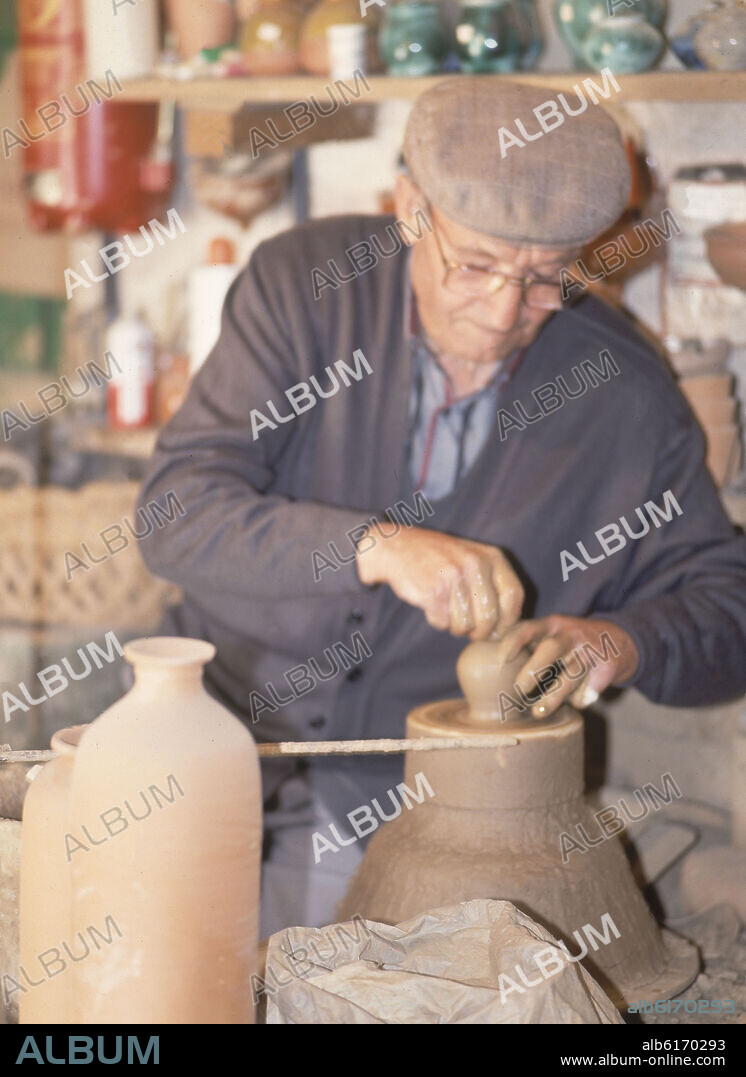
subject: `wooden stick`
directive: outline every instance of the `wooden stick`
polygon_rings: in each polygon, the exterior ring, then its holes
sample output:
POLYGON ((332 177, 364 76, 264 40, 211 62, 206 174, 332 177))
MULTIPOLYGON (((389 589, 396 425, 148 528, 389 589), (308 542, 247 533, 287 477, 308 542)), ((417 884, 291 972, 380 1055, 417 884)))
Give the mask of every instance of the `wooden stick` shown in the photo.
POLYGON ((11 751, 9 745, 0 745, 0 763, 46 762, 56 757, 57 753, 50 750, 25 750, 11 751))
MULTIPOLYGON (((336 741, 264 743, 257 746, 259 756, 269 758, 284 756, 382 754, 416 751, 467 749, 483 749, 513 746, 518 743, 515 737, 502 734, 484 734, 480 735, 445 737, 425 737, 405 739, 381 739, 336 741)), ((7 745, 0 745, 0 763, 25 762, 46 762, 56 757, 55 751, 11 751, 7 745)))
POLYGON ((259 755, 265 757, 315 755, 332 755, 383 754, 416 751, 446 750, 479 748, 483 749, 510 746, 517 744, 516 738, 506 735, 493 734, 483 735, 444 737, 425 737, 405 739, 385 739, 307 742, 281 742, 274 744, 258 744, 259 755))

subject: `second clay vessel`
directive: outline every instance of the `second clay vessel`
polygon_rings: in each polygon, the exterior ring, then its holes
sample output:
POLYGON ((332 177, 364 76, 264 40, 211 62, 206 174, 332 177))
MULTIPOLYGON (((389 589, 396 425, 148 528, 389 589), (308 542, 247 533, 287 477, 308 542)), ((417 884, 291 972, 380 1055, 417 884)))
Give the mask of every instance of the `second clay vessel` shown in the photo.
POLYGON ((65 852, 65 837, 68 830, 69 800, 75 754, 84 726, 77 726, 55 732, 50 746, 58 757, 46 764, 31 784, 24 801, 20 885, 20 958, 17 985, 7 987, 11 995, 18 991, 20 1024, 65 1024, 75 1021, 75 970, 91 949, 87 925, 75 921, 73 916, 71 875, 65 852))

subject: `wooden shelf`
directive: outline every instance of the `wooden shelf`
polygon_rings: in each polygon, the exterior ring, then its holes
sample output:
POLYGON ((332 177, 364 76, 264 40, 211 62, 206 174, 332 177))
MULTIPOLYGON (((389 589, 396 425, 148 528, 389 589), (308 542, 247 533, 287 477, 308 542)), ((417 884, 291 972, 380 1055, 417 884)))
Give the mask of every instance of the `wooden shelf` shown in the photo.
MULTIPOLYGON (((147 78, 127 81, 123 92, 117 99, 143 102, 172 101, 186 108, 233 112, 246 105, 279 104, 304 99, 314 93, 320 101, 330 79, 298 75, 272 78, 197 78, 190 80, 147 78)), ((609 99, 614 103, 629 101, 704 102, 746 101, 746 72, 686 71, 664 72, 657 71, 617 77, 623 92, 609 99)), ((371 92, 360 87, 361 98, 351 103, 372 104, 395 99, 411 100, 436 83, 456 76, 444 75, 418 78, 367 76, 371 92)), ((577 81, 590 77, 600 84, 601 75, 582 72, 528 72, 505 76, 474 76, 484 79, 509 79, 547 87, 551 91, 569 91, 577 81)))

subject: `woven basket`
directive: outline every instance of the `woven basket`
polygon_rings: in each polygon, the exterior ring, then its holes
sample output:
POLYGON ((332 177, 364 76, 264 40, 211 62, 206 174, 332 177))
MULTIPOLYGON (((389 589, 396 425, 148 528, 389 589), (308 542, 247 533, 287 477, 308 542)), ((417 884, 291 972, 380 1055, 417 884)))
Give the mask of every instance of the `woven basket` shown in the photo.
POLYGON ((102 626, 107 628, 156 625, 165 604, 178 600, 178 589, 153 577, 145 567, 136 544, 124 522, 125 516, 135 530, 142 531, 145 523, 135 517, 135 504, 139 487, 136 482, 111 483, 97 482, 74 491, 53 487, 18 486, 0 493, 0 623, 33 626, 102 626), (98 533, 114 524, 120 524, 128 545, 109 556, 98 533), (107 559, 93 565, 80 547, 83 542, 94 557, 107 559), (70 551, 86 565, 85 569, 73 559, 66 568, 65 551, 70 551))

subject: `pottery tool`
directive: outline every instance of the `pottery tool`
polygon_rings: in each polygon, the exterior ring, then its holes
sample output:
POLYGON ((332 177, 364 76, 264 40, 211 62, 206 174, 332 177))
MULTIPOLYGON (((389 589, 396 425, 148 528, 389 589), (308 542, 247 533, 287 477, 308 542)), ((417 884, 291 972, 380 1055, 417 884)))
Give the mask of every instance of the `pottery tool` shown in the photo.
MULTIPOLYGON (((480 736, 424 737, 401 739, 381 738, 383 739, 309 742, 283 742, 259 744, 257 748, 259 756, 270 758, 284 756, 381 754, 462 749, 484 749, 513 746, 518 743, 515 737, 498 734, 480 736)), ((0 745, 0 763, 42 763, 55 758, 56 752, 49 750, 11 750, 9 745, 0 745)))

